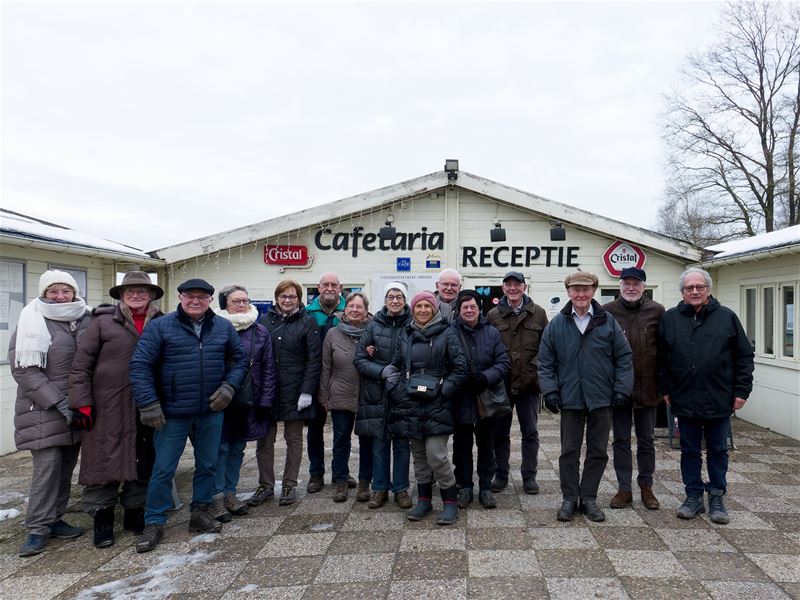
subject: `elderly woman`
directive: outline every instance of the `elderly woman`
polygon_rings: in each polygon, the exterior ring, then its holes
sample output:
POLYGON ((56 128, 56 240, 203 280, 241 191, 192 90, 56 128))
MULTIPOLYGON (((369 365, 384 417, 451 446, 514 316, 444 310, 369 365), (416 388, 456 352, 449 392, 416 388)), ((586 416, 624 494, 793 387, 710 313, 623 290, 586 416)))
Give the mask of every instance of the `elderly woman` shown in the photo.
POLYGON ((19 550, 19 556, 32 556, 43 552, 49 537, 67 539, 81 535, 84 529, 67 524, 62 518, 69 500, 72 474, 76 464, 80 448, 80 432, 71 429, 72 412, 68 400, 68 379, 79 338, 83 335, 91 321, 85 302, 77 296, 78 286, 71 274, 51 269, 39 278, 39 297, 31 301, 21 312, 17 328, 10 338, 8 358, 17 387, 14 422, 16 448, 30 450, 33 461, 33 473, 25 522, 29 533, 25 542, 19 550))
POLYGON ((467 381, 467 366, 458 336, 439 311, 438 301, 432 293, 424 291, 416 294, 411 301, 412 319, 406 330, 393 363, 403 373, 392 390, 388 425, 390 434, 410 439, 419 496, 417 505, 407 514, 409 520, 418 521, 431 511, 432 483, 434 475, 439 484, 444 507, 437 520, 440 525, 453 524, 458 518, 457 488, 452 465, 448 457, 448 437, 454 432, 453 405, 461 386, 467 381))
MULTIPOLYGON (((344 312, 338 325, 329 332, 324 341, 322 351, 322 366, 318 397, 322 406, 331 413, 333 429, 333 453, 331 467, 334 485, 333 501, 344 502, 348 497, 349 458, 351 449, 351 441, 359 399, 359 376, 354 366, 353 361, 357 345, 369 318, 367 297, 361 292, 353 292, 346 297, 344 312)), ((359 481, 362 487, 368 487, 372 477, 372 438, 359 435, 359 481)))
POLYGON ((123 527, 138 534, 144 530, 144 505, 154 457, 152 428, 142 425, 133 399, 128 364, 146 323, 162 314, 153 301, 160 299, 164 293, 160 287, 152 284, 148 275, 140 270, 126 273, 121 284, 109 289, 109 295, 120 303, 115 306, 100 306, 93 313, 93 320, 78 345, 69 380, 70 406, 73 410, 73 427, 84 430, 79 482, 84 487, 82 497, 83 508, 94 519, 94 544, 98 549, 114 545, 114 513, 118 496, 124 509, 123 527))
POLYGON ((385 427, 388 397, 387 392, 399 377, 399 370, 390 364, 394 356, 399 339, 410 320, 410 310, 406 302, 407 288, 402 282, 390 282, 384 289, 385 305, 367 325, 356 350, 354 365, 361 376, 359 405, 356 420, 355 431, 361 439, 368 438, 372 439, 373 467, 372 494, 370 498, 368 481, 359 481, 356 499, 360 501, 369 501, 369 508, 379 508, 387 502, 389 488, 393 491, 396 504, 405 510, 413 505, 408 491, 409 480, 410 446, 407 437, 390 437, 385 427))
MULTIPOLYGON (((277 375, 277 391, 273 409, 274 421, 283 423, 284 437, 287 449, 279 505, 290 505, 296 501, 296 489, 303 448, 302 432, 305 419, 312 419, 316 412, 313 397, 319 386, 321 354, 321 344, 316 324, 302 304, 302 286, 292 279, 279 282, 275 290, 276 304, 259 320, 270 332, 277 375)), ((255 493, 247 502, 251 505, 259 505, 274 494, 274 447, 278 428, 273 426, 267 437, 258 440, 256 453, 259 470, 259 485, 255 493)))
POLYGON ((231 521, 232 515, 242 515, 248 512, 247 504, 238 499, 236 492, 247 441, 260 440, 268 435, 270 428, 269 412, 272 407, 276 391, 276 374, 270 334, 265 326, 256 322, 259 315, 258 310, 250 302, 247 290, 243 286, 231 285, 222 289, 218 295, 220 310, 218 315, 230 321, 237 331, 248 358, 250 382, 245 381, 232 402, 225 411, 220 448, 218 457, 212 515, 221 522, 231 521))

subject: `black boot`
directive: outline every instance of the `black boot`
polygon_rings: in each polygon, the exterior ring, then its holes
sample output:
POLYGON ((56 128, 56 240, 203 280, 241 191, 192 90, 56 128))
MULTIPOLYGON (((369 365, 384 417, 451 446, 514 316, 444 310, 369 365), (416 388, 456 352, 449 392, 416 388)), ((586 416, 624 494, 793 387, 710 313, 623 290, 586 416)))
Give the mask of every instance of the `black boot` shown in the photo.
POLYGON ((125 530, 140 534, 144 531, 145 526, 144 519, 144 507, 140 507, 136 508, 126 508, 124 511, 123 527, 125 530))
POLYGON ((455 485, 448 488, 440 490, 444 508, 437 518, 437 524, 442 525, 448 525, 453 524, 457 521, 459 509, 458 502, 458 489, 455 485))
POLYGON ((94 517, 94 546, 97 548, 104 548, 112 546, 115 541, 113 532, 114 524, 114 515, 115 507, 111 506, 99 510, 94 517))
POLYGON ((418 521, 424 518, 432 509, 431 501, 432 495, 432 483, 427 483, 425 484, 418 484, 418 499, 417 503, 407 514, 408 520, 414 521, 418 521))

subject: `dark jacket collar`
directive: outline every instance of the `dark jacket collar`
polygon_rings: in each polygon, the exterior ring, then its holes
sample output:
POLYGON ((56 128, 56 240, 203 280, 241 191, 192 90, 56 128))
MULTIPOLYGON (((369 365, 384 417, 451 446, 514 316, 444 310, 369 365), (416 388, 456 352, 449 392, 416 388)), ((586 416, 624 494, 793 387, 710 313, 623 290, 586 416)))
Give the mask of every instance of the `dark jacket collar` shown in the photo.
POLYGON ((708 314, 713 312, 719 308, 720 304, 717 299, 710 295, 709 298, 708 303, 702 307, 696 314, 694 308, 682 301, 680 301, 677 307, 680 312, 686 316, 694 317, 696 315, 697 319, 702 319, 708 314))
MULTIPOLYGON (((505 314, 515 311, 510 305, 506 296, 504 295, 501 299, 498 307, 500 314, 505 314)), ((522 311, 528 311, 533 312, 534 305, 532 300, 527 294, 523 294, 522 303, 520 309, 522 311)))
POLYGON ((478 330, 484 327, 487 321, 484 315, 480 313, 478 321, 474 327, 468 325, 462 320, 460 316, 456 316, 453 321, 452 325, 457 327, 467 332, 473 332, 478 330))
POLYGON ((390 315, 387 308, 384 306, 374 317, 375 321, 385 326, 394 327, 398 327, 405 326, 410 320, 410 309, 407 304, 399 315, 390 315))

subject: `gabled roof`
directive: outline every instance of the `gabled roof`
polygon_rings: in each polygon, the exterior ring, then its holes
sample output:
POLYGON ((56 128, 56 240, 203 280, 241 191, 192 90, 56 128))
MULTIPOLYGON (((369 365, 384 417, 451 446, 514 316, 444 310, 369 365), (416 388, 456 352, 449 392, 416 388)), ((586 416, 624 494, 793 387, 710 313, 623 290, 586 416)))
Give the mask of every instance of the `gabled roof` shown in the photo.
POLYGON ((700 259, 700 250, 689 243, 532 194, 460 170, 456 182, 448 182, 446 172, 439 171, 421 177, 315 207, 216 234, 155 250, 153 254, 171 263, 281 235, 287 232, 325 224, 351 214, 362 214, 377 211, 402 201, 453 186, 481 194, 501 203, 529 211, 563 223, 611 237, 621 237, 628 241, 648 247, 666 254, 696 261, 700 259))
POLYGON ((69 228, 5 209, 0 209, 0 241, 12 244, 66 252, 88 256, 94 256, 116 260, 122 259, 143 264, 156 265, 162 262, 139 249, 84 233, 69 228))
POLYGON ((708 265, 716 265, 731 262, 739 262, 746 259, 753 260, 769 255, 796 253, 800 253, 800 225, 794 225, 780 230, 718 244, 707 248, 706 250, 715 254, 702 263, 708 265))

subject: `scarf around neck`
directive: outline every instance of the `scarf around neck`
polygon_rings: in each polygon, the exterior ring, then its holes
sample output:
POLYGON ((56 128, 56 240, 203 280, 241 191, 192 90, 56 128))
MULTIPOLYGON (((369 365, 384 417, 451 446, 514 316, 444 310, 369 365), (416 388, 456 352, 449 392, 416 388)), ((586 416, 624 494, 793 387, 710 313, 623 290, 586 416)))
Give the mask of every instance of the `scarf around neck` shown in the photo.
POLYGON ((30 367, 36 367, 45 368, 47 363, 47 353, 52 340, 46 323, 46 319, 63 322, 75 321, 82 317, 88 311, 85 301, 80 298, 68 303, 50 303, 41 298, 36 298, 26 305, 20 313, 17 330, 15 358, 15 366, 23 368, 30 367))
POLYGON ((355 326, 345 321, 341 321, 337 326, 342 332, 351 337, 356 338, 360 338, 365 329, 367 321, 365 321, 359 326, 355 326))
POLYGON ((251 304, 248 313, 230 313, 226 310, 220 310, 217 314, 229 321, 233 325, 237 332, 242 331, 247 329, 255 323, 259 315, 258 310, 255 306, 251 304))

